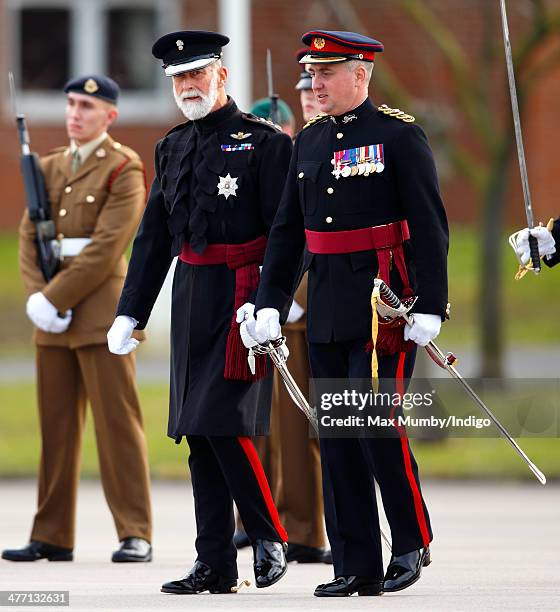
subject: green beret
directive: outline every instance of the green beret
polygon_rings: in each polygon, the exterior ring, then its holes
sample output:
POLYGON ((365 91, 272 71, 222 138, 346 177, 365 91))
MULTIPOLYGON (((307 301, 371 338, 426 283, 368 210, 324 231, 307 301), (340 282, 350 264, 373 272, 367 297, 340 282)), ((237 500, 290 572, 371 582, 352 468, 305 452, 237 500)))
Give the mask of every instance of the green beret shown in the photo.
MULTIPOLYGON (((271 102, 269 98, 263 98, 254 102, 250 112, 255 115, 266 119, 270 119, 271 102)), ((279 121, 280 125, 287 125, 294 121, 295 121, 293 113, 287 103, 281 99, 278 99, 278 107, 279 121)))

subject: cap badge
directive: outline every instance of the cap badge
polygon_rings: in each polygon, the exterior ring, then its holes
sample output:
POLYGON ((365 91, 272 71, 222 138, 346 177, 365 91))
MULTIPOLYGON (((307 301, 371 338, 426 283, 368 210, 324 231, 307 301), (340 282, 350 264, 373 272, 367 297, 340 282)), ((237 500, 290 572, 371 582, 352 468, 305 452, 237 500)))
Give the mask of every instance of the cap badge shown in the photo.
POLYGON ((314 38, 313 43, 314 47, 319 50, 323 48, 325 46, 325 42, 324 38, 316 37, 318 38, 314 38))
POLYGON ((250 137, 253 134, 249 133, 245 133, 242 131, 238 131, 240 132, 230 134, 231 137, 237 140, 243 140, 250 137))
POLYGON ((83 90, 84 89, 87 93, 92 94, 98 91, 99 87, 95 80, 91 78, 90 78, 86 80, 83 90))
POLYGON ((182 40, 178 39, 177 41, 176 39, 176 45, 179 51, 182 51, 184 48, 184 43, 182 40))
POLYGON ((231 177, 229 173, 224 177, 219 176, 218 191, 218 195, 224 195, 226 201, 230 196, 236 196, 236 192, 238 188, 237 181, 237 177, 231 177))

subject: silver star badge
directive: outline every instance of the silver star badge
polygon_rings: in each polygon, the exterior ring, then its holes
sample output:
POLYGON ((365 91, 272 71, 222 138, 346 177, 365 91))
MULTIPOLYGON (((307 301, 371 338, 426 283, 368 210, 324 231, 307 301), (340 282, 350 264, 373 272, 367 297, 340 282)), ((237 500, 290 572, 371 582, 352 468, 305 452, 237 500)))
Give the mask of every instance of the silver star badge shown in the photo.
POLYGON ((231 196, 236 196, 236 192, 238 188, 237 181, 237 177, 231 177, 229 173, 224 177, 219 176, 218 191, 218 195, 223 195, 227 199, 231 196))

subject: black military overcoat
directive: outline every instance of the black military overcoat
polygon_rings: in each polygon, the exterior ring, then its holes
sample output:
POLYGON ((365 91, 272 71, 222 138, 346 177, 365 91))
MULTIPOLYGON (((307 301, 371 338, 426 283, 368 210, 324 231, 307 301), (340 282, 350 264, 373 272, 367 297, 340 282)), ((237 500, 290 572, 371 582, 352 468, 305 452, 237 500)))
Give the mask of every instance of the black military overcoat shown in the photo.
MULTIPOLYGON (((203 253, 208 244, 240 244, 268 234, 279 202, 288 168, 292 145, 290 138, 268 122, 240 112, 230 98, 227 105, 200 120, 182 124, 170 131, 156 146, 155 162, 156 176, 151 189, 145 213, 135 240, 127 276, 117 313, 133 317, 139 321, 137 328, 144 328, 174 256, 178 255, 186 240, 196 253, 203 253), (218 185, 229 176, 232 180, 226 195, 219 193, 218 185)), ((224 264, 194 266, 178 260, 173 281, 171 323, 171 375, 168 435, 177 439, 184 435, 228 435, 245 436, 266 434, 268 430, 271 384, 270 376, 256 383, 224 380, 225 349, 234 309, 235 273, 224 264)))

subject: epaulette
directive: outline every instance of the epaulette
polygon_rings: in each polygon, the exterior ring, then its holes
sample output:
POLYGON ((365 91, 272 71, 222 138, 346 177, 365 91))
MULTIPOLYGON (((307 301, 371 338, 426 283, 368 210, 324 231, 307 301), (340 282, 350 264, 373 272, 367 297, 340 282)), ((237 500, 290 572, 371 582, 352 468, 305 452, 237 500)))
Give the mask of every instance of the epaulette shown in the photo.
POLYGON ((111 148, 124 156, 130 160, 139 159, 138 153, 129 147, 123 145, 119 142, 116 141, 111 144, 111 148))
POLYGON ((382 113, 386 115, 400 120, 406 123, 410 123, 415 122, 415 117, 404 112, 397 108, 393 109, 384 104, 383 104, 377 108, 382 113))
POLYGON ((329 118, 329 115, 325 113, 322 112, 312 118, 303 126, 303 130, 311 126, 326 120, 329 118))
POLYGON ((44 158, 60 153, 66 152, 69 148, 68 146, 61 146, 50 150, 43 156, 44 158))
POLYGON ((242 118, 250 122, 255 123, 259 125, 267 126, 277 131, 281 132, 282 130, 281 126, 273 122, 269 119, 265 119, 265 118, 254 115, 250 113, 242 113, 242 118))

